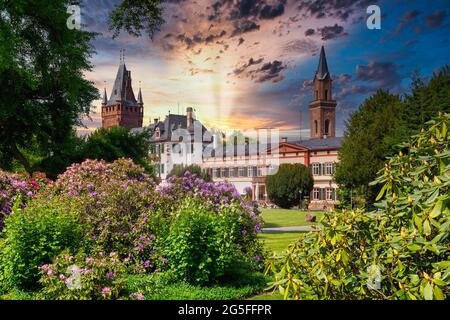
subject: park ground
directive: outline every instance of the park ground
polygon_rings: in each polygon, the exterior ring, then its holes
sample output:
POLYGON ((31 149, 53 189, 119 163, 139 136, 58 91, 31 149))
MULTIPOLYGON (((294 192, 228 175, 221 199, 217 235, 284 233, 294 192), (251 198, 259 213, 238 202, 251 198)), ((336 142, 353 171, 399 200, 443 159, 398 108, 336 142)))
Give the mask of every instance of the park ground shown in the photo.
MULTIPOLYGON (((287 249, 288 245, 296 241, 301 233, 306 231, 282 231, 283 227, 299 227, 315 225, 317 223, 306 222, 305 219, 308 212, 292 209, 262 209, 262 215, 265 221, 264 228, 280 228, 280 230, 275 232, 262 232, 259 236, 262 241, 263 239, 266 249, 272 254, 280 254, 287 249)), ((278 293, 264 293, 250 298, 250 300, 283 300, 282 295, 278 293)), ((317 218, 318 221, 323 213, 321 212, 312 212, 317 218)))

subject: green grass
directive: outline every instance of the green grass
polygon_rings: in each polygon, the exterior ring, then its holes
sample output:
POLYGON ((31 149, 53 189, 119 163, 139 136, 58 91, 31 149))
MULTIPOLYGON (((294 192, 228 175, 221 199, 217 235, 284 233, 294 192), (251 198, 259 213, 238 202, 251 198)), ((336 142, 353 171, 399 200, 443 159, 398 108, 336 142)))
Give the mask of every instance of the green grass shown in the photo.
POLYGON ((257 236, 262 240, 263 240, 267 249, 271 252, 275 252, 276 254, 280 254, 287 249, 288 245, 296 241, 303 232, 301 231, 289 231, 291 232, 269 233, 261 233, 257 236))
MULTIPOLYGON (((278 227, 295 226, 299 226, 314 225, 315 223, 306 222, 305 219, 307 212, 293 209, 262 209, 262 215, 265 221, 264 227, 267 228, 278 227)), ((310 212, 317 217, 317 221, 320 219, 324 212, 310 212)))
POLYGON ((232 280, 223 285, 216 285, 204 287, 180 282, 172 283, 169 277, 163 274, 147 275, 133 275, 128 277, 127 282, 127 292, 140 292, 145 295, 146 300, 231 300, 244 299, 261 294, 266 287, 268 282, 271 281, 270 277, 265 276, 260 273, 253 274, 248 274, 238 279, 232 280))

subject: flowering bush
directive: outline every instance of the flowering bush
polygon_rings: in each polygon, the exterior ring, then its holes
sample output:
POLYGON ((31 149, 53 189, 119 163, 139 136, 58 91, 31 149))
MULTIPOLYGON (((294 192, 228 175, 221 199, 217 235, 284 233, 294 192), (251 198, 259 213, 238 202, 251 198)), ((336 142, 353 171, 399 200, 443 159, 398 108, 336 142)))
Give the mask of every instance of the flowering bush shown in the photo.
MULTIPOLYGON (((73 256, 68 252, 64 252, 56 257, 53 263, 40 266, 41 277, 40 282, 44 287, 40 294, 42 298, 56 300, 106 300, 117 299, 120 295, 125 287, 124 275, 126 271, 126 267, 125 263, 119 260, 117 253, 113 252, 107 254, 100 252, 93 256, 89 256, 83 253, 73 256)), ((141 298, 136 293, 136 299, 141 298)))
POLYGON ((113 251, 118 253, 121 258, 129 258, 137 263, 136 267, 140 271, 150 270, 153 265, 148 258, 153 249, 152 244, 155 237, 152 233, 147 222, 148 212, 154 210, 157 199, 155 192, 155 184, 152 178, 147 175, 142 168, 134 164, 131 160, 120 159, 112 163, 107 163, 103 161, 88 160, 80 164, 75 164, 68 168, 66 172, 59 177, 40 200, 46 202, 50 200, 64 205, 69 211, 77 212, 80 223, 87 226, 87 235, 93 246, 105 251, 113 251))
POLYGON ((193 284, 203 285, 219 281, 225 277, 230 276, 244 268, 254 265, 260 262, 258 242, 252 233, 246 231, 254 227, 254 223, 242 216, 237 205, 224 206, 217 212, 207 208, 198 198, 186 198, 172 219, 164 241, 164 248, 165 256, 160 261, 173 273, 177 279, 193 284))
POLYGON ((42 206, 32 202, 23 209, 18 208, 18 205, 13 207, 13 213, 6 218, 6 222, 4 230, 5 239, 0 244, 0 286, 8 288, 17 287, 30 289, 35 289, 39 274, 38 267, 45 263, 49 263, 53 258, 65 249, 75 252, 83 246, 84 234, 83 225, 79 224, 74 216, 69 212, 57 205, 48 205, 42 206))
POLYGON ((15 174, 10 174, 0 170, 0 231, 3 227, 4 223, 4 218, 10 214, 14 203, 16 200, 20 200, 22 206, 24 204, 30 199, 34 198, 40 190, 51 182, 43 173, 36 173, 33 177, 29 178, 15 174))

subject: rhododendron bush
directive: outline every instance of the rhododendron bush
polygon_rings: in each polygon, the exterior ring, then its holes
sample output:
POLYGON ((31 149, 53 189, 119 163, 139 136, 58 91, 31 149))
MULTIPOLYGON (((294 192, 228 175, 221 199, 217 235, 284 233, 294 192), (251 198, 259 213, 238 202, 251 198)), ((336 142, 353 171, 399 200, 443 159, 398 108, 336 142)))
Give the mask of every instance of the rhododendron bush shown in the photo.
POLYGON ((45 186, 51 182, 50 180, 45 177, 45 174, 39 173, 30 178, 16 174, 10 174, 1 170, 0 171, 0 230, 3 228, 4 218, 10 214, 15 201, 20 201, 22 206, 29 200, 35 197, 38 192, 45 186))
MULTIPOLYGON (((205 277, 204 282, 220 280, 216 275, 225 275, 227 267, 231 258, 240 259, 245 266, 252 269, 261 267, 262 247, 256 237, 261 228, 262 219, 257 210, 242 198, 231 184, 206 182, 196 175, 187 172, 181 177, 173 177, 158 186, 153 179, 141 167, 126 159, 120 159, 112 163, 94 160, 72 165, 51 184, 39 192, 31 194, 33 207, 46 208, 70 213, 84 229, 85 240, 79 250, 89 254, 93 252, 115 252, 121 261, 127 261, 127 273, 150 273, 177 269, 178 263, 168 251, 168 247, 173 248, 174 243, 167 240, 169 228, 175 231, 178 220, 179 208, 191 198, 210 214, 211 223, 205 224, 204 229, 211 225, 217 226, 223 221, 222 228, 216 227, 212 235, 218 240, 212 244, 211 237, 194 239, 199 245, 207 248, 214 245, 220 254, 218 261, 208 261, 211 270, 220 270, 209 273, 215 276, 205 277), (216 245, 230 246, 230 240, 234 245, 224 250, 216 245), (231 235, 233 237, 226 241, 219 240, 231 235)), ((53 287, 56 279, 47 276, 41 280, 41 284, 53 287)), ((31 231, 35 229, 30 220, 23 220, 21 227, 31 231)), ((203 268, 201 261, 193 261, 191 268, 203 268)), ((197 214, 198 207, 193 206, 189 214, 193 217, 197 214)), ((6 224, 4 234, 8 235, 8 229, 17 228, 6 224)), ((46 292, 63 292, 58 289, 46 288, 46 292)), ((101 293, 90 294, 91 298, 99 298, 101 293)), ((24 214, 18 208, 10 214, 24 214)), ((179 280, 190 281, 181 275, 179 280)), ((7 246, 9 242, 5 241, 2 246, 7 246)))

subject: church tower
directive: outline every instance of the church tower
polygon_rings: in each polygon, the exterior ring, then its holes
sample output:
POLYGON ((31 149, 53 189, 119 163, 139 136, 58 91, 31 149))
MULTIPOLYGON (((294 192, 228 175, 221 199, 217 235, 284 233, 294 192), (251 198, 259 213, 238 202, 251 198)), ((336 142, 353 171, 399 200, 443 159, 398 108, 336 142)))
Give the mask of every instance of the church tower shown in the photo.
POLYGON ((140 128, 143 124, 143 106, 144 108, 141 89, 139 91, 138 100, 136 100, 133 90, 132 85, 131 71, 127 70, 123 56, 121 52, 121 60, 120 64, 110 98, 108 100, 105 87, 102 102, 102 124, 103 128, 109 128, 115 126, 119 126, 130 129, 133 128, 140 128))
POLYGON ((310 139, 323 139, 329 137, 335 137, 335 133, 336 117, 335 112, 336 106, 336 102, 332 97, 332 80, 328 68, 324 47, 322 45, 319 63, 313 82, 313 94, 314 100, 309 104, 310 116, 310 139))

